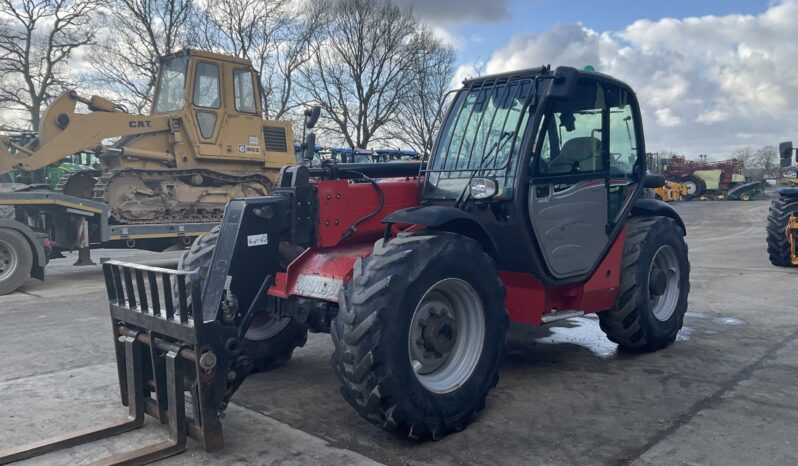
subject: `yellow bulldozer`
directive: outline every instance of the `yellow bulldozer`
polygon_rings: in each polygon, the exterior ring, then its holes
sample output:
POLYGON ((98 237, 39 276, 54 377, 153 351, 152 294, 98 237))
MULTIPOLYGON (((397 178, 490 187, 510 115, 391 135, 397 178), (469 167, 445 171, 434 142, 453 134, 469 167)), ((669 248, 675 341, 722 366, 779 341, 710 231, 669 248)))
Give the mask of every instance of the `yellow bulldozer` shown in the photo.
POLYGON ((291 122, 263 120, 258 76, 249 61, 203 51, 185 50, 162 57, 150 115, 129 114, 124 107, 99 96, 83 97, 74 91, 65 92, 47 107, 41 119, 38 138, 25 145, 17 145, 8 137, 0 136, 0 175, 14 170, 31 171, 45 167, 79 151, 92 150, 99 155, 101 169, 81 171, 64 178, 57 188, 65 194, 108 203, 113 220, 119 223, 213 222, 221 220, 225 205, 233 198, 268 195, 281 167, 296 163, 291 122), (84 104, 88 111, 76 112, 79 103, 84 104))

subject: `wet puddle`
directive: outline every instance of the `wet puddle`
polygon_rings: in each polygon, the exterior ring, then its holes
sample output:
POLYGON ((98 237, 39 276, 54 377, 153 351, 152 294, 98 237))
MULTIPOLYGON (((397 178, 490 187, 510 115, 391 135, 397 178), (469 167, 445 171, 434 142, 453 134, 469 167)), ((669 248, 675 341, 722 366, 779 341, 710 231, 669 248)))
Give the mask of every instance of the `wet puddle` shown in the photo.
POLYGON ((597 316, 589 316, 587 317, 578 317, 569 319, 565 322, 570 326, 561 326, 553 323, 548 329, 551 333, 550 335, 536 339, 536 342, 544 344, 571 344, 580 346, 589 350, 596 356, 603 358, 607 358, 615 356, 618 348, 616 344, 608 340, 600 328, 597 316))
POLYGON ((748 323, 746 321, 732 317, 715 316, 701 312, 687 312, 685 316, 688 318, 707 320, 713 323, 721 325, 734 326, 738 326, 745 325, 748 323))
MULTIPOLYGON (((544 337, 537 338, 536 342, 543 344, 570 344, 577 345, 589 350, 596 356, 602 358, 609 358, 616 355, 618 348, 616 344, 608 340, 600 328, 597 316, 589 316, 572 318, 559 324, 553 324, 546 329, 552 333, 544 337)), ((745 321, 732 317, 715 316, 700 312, 686 312, 686 318, 705 320, 715 324, 726 326, 736 326, 747 325, 745 321)), ((685 325, 677 335, 676 342, 689 342, 696 332, 693 328, 685 325)), ((707 330, 700 333, 711 334, 716 334, 716 331, 707 330)))

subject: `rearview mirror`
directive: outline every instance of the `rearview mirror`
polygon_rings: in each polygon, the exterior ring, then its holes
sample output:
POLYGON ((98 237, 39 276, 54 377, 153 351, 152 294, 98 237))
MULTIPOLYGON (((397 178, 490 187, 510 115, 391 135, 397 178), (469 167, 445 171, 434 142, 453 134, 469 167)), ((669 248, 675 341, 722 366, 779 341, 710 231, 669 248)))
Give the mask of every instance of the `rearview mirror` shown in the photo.
MULTIPOLYGON (((793 146, 791 141, 779 143, 780 167, 787 167, 792 165, 792 160, 793 146)), ((796 154, 796 162, 798 162, 798 154, 796 154)))
POLYGON ((549 88, 548 95, 550 98, 561 99, 567 99, 571 97, 574 92, 577 82, 578 72, 576 69, 569 67, 558 67, 554 72, 554 78, 549 88))
POLYGON ((316 141, 316 136, 314 132, 307 133, 304 150, 304 158, 307 162, 312 161, 315 155, 316 141))
POLYGON ((643 182, 644 188, 649 188, 653 189, 662 187, 665 183, 665 179, 663 175, 646 175, 643 182))
POLYGON ((308 130, 314 128, 320 116, 321 107, 317 105, 309 109, 305 110, 304 114, 305 116, 305 126, 308 130))

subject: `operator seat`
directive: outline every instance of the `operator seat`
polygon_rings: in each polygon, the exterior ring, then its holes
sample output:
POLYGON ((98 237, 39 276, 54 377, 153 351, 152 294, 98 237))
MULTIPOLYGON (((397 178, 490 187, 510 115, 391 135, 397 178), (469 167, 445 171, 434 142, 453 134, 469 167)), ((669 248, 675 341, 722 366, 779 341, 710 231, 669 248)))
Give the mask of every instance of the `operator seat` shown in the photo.
POLYGON ((595 171, 600 168, 601 159, 600 154, 600 150, 601 144, 599 139, 591 136, 573 138, 566 141, 561 150, 559 155, 549 163, 548 172, 554 174, 562 174, 569 173, 573 170, 575 162, 578 162, 578 171, 586 172, 595 171))

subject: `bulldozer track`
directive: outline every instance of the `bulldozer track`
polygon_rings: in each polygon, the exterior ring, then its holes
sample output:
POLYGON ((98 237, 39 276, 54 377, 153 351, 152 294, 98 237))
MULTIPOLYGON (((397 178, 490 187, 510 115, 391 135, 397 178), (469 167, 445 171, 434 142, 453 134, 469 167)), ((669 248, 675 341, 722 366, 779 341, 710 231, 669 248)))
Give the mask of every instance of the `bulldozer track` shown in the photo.
MULTIPOLYGON (((102 174, 94 186, 93 199, 99 202, 108 203, 106 196, 107 190, 114 180, 124 176, 128 176, 142 180, 151 179, 158 176, 171 178, 177 180, 181 178, 199 175, 203 177, 206 182, 211 181, 228 185, 233 185, 252 182, 261 184, 266 187, 267 191, 271 192, 273 185, 272 181, 264 175, 256 174, 243 176, 231 175, 203 169, 171 170, 157 170, 119 169, 102 174)), ((201 212, 195 212, 191 214, 184 212, 178 215, 164 215, 146 222, 155 224, 168 223, 216 223, 221 221, 224 213, 224 204, 210 211, 206 209, 201 212)), ((113 206, 109 206, 112 210, 112 216, 114 221, 119 224, 130 224, 141 223, 141 220, 127 219, 114 214, 113 206)))

